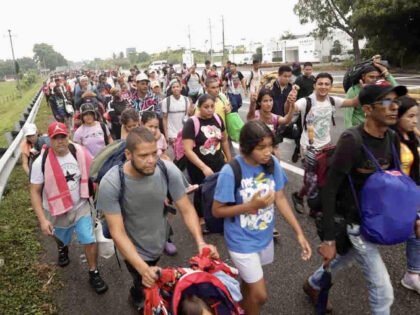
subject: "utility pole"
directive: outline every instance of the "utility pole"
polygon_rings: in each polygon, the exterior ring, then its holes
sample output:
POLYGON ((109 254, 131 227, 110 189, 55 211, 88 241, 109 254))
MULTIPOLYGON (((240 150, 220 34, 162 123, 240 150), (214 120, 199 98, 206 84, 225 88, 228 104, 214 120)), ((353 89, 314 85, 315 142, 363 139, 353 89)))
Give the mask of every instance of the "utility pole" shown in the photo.
POLYGON ((222 14, 222 67, 224 64, 224 58, 225 44, 224 27, 224 18, 222 14))
POLYGON ((11 31, 10 29, 8 30, 9 34, 10 42, 11 46, 13 61, 13 68, 16 76, 18 89, 20 97, 22 97, 22 92, 21 92, 19 76, 16 70, 16 62, 14 52, 12 40, 11 31))
POLYGON ((211 20, 209 17, 209 23, 210 39, 210 58, 211 64, 213 64, 212 53, 213 48, 212 43, 212 29, 211 20))
POLYGON ((191 41, 190 26, 189 24, 188 26, 188 35, 189 43, 190 53, 192 50, 191 41))

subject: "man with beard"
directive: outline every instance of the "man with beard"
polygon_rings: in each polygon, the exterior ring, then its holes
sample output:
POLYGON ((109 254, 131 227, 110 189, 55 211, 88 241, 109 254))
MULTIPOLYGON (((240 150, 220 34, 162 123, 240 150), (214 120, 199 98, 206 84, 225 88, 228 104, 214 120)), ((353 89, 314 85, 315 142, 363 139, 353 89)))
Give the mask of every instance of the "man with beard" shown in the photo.
POLYGON ((156 271, 160 268, 155 266, 163 252, 165 244, 167 240, 168 226, 167 214, 163 207, 168 191, 176 206, 179 210, 188 229, 192 235, 199 253, 206 247, 210 248, 213 257, 218 257, 217 250, 204 242, 197 214, 186 193, 182 174, 173 163, 157 159, 157 144, 153 134, 145 126, 132 129, 127 137, 125 154, 128 161, 123 165, 113 166, 100 182, 97 209, 104 211, 109 226, 110 232, 117 247, 124 257, 127 268, 133 279, 133 286, 130 291, 133 306, 140 311, 144 302, 143 287, 152 287, 157 279, 156 271), (120 198, 121 184, 123 188, 122 198, 120 198))

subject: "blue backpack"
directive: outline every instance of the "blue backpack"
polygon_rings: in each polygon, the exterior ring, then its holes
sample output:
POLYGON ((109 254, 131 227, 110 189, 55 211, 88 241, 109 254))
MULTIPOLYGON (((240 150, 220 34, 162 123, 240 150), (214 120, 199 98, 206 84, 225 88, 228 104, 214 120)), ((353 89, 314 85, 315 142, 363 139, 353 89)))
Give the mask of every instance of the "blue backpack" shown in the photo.
MULTIPOLYGON (((201 201, 201 206, 203 213, 207 229, 212 233, 223 233, 224 229, 224 218, 217 218, 213 216, 212 210, 214 198, 215 191, 219 174, 219 172, 206 177, 200 186, 199 192, 201 201)), ((235 180, 235 194, 240 184, 242 177, 242 172, 241 167, 237 159, 233 158, 229 163, 233 171, 235 180)), ((232 218, 232 222, 235 217, 232 218)))
POLYGON ((349 177, 350 184, 355 201, 361 217, 361 235, 368 241, 376 244, 389 245, 397 244, 407 241, 414 232, 414 226, 420 199, 419 189, 411 178, 402 172, 397 152, 392 142, 392 149, 394 161, 394 169, 387 170, 383 170, 373 155, 363 143, 362 146, 366 154, 376 167, 376 172, 369 177, 362 188, 360 196, 360 204, 357 197, 353 183, 350 174, 349 177))

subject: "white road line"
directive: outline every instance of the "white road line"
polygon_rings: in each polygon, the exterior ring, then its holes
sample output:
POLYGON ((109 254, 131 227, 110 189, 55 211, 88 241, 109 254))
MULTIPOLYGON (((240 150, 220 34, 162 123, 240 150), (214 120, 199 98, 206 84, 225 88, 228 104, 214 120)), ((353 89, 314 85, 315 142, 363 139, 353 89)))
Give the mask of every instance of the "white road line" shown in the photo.
MULTIPOLYGON (((280 161, 280 165, 285 169, 298 175, 302 176, 304 175, 304 171, 303 169, 290 164, 283 161, 280 161)), ((232 142, 232 144, 235 149, 239 151, 239 144, 234 142, 232 142)))

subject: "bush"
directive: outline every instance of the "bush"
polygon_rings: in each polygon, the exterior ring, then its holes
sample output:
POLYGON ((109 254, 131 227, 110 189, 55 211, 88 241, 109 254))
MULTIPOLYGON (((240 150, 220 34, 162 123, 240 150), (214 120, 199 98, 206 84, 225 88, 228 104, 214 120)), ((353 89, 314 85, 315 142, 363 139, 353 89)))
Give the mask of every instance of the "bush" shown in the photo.
POLYGON ((348 68, 352 68, 355 64, 354 60, 352 59, 347 59, 349 60, 344 60, 342 63, 343 66, 348 69, 348 68))
POLYGON ((28 72, 23 78, 22 83, 22 87, 23 89, 27 89, 31 87, 38 79, 38 76, 36 72, 32 71, 30 72, 28 72))

